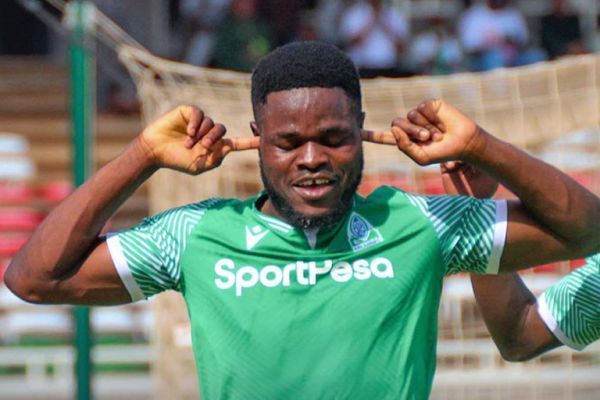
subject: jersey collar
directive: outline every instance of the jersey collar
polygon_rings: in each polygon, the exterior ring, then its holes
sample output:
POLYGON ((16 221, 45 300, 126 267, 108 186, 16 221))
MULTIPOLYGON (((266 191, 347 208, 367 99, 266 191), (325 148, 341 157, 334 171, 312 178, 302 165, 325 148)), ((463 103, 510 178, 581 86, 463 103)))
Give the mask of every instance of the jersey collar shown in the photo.
POLYGON ((345 215, 338 224, 331 228, 314 231, 306 231, 300 228, 294 226, 279 218, 262 212, 258 207, 259 204, 264 204, 267 196, 267 192, 263 190, 252 200, 252 213, 255 220, 285 240, 294 244, 298 244, 305 248, 314 250, 325 247, 332 240, 342 227, 346 226, 349 217, 356 205, 362 198, 357 194, 355 194, 352 207, 345 215))

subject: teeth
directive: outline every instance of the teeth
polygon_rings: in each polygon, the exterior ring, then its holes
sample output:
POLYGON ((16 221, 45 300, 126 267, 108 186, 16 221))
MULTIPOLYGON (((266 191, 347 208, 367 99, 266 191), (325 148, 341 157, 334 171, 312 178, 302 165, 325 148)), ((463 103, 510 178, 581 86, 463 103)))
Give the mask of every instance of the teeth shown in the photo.
POLYGON ((298 184, 300 186, 313 186, 314 184, 314 180, 310 179, 303 181, 298 184))
POLYGON ((318 178, 320 179, 308 179, 300 182, 299 181, 298 186, 308 187, 306 186, 316 186, 329 184, 331 181, 328 179, 318 178))

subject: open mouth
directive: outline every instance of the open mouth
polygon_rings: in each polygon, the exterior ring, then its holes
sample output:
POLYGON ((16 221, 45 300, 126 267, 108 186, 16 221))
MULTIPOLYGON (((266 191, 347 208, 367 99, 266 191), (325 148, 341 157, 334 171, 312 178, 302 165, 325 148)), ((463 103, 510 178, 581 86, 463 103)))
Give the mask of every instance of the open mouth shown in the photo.
POLYGON ((302 187, 314 187, 325 186, 329 185, 333 183, 333 180, 326 178, 308 178, 310 179, 305 179, 295 184, 295 186, 302 187))
POLYGON ((323 177, 319 177, 317 178, 305 178, 295 183, 293 186, 296 192, 303 198, 307 200, 318 200, 326 196, 329 192, 333 190, 335 184, 335 180, 329 178, 323 177))

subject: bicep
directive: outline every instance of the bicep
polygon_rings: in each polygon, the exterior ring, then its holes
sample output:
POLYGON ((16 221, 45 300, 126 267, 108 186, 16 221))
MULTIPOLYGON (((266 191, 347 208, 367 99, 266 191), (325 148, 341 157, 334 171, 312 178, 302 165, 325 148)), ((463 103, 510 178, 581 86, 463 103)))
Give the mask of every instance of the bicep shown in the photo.
POLYGON ((130 303, 132 299, 119 274, 112 259, 106 240, 101 239, 97 243, 90 251, 82 262, 77 270, 69 276, 64 277, 56 283, 55 291, 57 295, 56 302, 75 304, 96 305, 113 305, 130 303))
POLYGON ((534 220, 527 212, 520 203, 510 201, 508 205, 508 220, 505 244, 500 261, 500 272, 506 272, 519 270, 560 260, 573 259, 583 256, 575 247, 553 234, 546 228, 534 220))

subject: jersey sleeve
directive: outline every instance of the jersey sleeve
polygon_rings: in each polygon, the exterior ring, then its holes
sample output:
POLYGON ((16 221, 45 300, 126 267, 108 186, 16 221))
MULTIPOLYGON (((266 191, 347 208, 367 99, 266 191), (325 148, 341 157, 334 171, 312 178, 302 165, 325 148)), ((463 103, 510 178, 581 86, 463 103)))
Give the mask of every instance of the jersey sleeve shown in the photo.
POLYGON ((490 274, 498 273, 500 258, 505 244, 507 225, 507 206, 505 200, 478 199, 461 196, 422 196, 408 195, 411 202, 422 210, 425 215, 429 218, 437 234, 440 244, 446 275, 462 272, 470 272, 490 274))
POLYGON ((154 216, 144 219, 141 224, 129 230, 108 235, 107 242, 110 253, 117 271, 129 293, 133 301, 144 299, 166 290, 181 291, 181 272, 180 259, 186 245, 188 236, 210 206, 215 204, 216 199, 176 208, 154 216))
POLYGON ((587 259, 586 264, 563 278, 544 292, 538 299, 538 313, 546 325, 556 338, 564 344, 576 350, 581 350, 594 341, 600 339, 600 253, 587 259))

